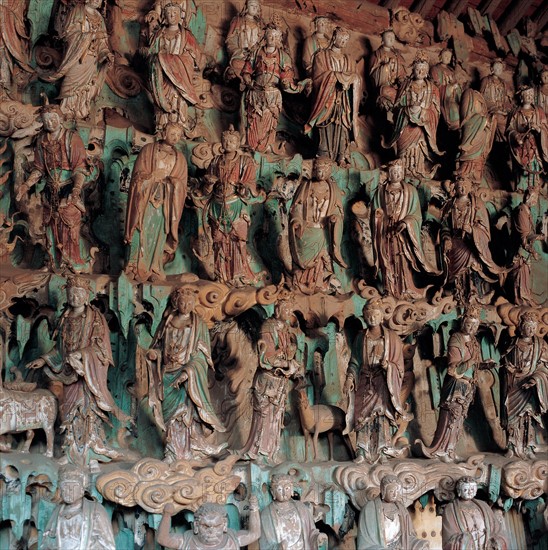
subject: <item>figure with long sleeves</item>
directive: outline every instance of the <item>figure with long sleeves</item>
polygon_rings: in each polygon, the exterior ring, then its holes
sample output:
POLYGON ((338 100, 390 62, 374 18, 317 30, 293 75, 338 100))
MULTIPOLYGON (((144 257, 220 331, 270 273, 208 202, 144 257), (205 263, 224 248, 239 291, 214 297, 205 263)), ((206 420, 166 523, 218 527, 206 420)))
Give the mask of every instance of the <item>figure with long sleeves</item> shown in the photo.
POLYGON ((328 47, 331 39, 330 29, 331 25, 330 19, 325 16, 316 16, 313 21, 315 31, 305 39, 303 46, 302 61, 305 71, 308 76, 312 76, 313 62, 313 58, 316 53, 317 52, 328 47))
POLYGON ((548 411, 548 346, 542 337, 537 336, 538 318, 536 312, 530 311, 521 315, 519 326, 519 334, 514 338, 502 359, 504 369, 503 402, 505 407, 500 407, 504 413, 503 420, 508 434, 507 443, 507 457, 514 456, 524 459, 534 459, 538 448, 537 433, 543 429, 542 415, 548 411))
POLYGON ((259 550, 278 550, 279 548, 317 550, 322 543, 327 541, 327 536, 319 531, 315 526, 312 511, 305 503, 292 499, 293 493, 293 480, 291 476, 282 474, 274 474, 271 478, 270 485, 273 501, 261 511, 261 537, 259 541, 259 550))
POLYGON ((471 477, 462 477, 457 482, 456 486, 457 498, 444 506, 442 517, 442 550, 508 550, 509 546, 500 521, 495 516, 492 510, 487 503, 475 498, 477 491, 477 481, 471 477))
POLYGON ((213 369, 209 331, 205 322, 195 311, 197 303, 197 292, 195 288, 183 286, 174 291, 171 298, 171 305, 167 310, 147 354, 147 363, 150 383, 148 398, 156 423, 165 433, 165 461, 188 460, 199 459, 220 454, 227 445, 223 443, 219 444, 210 441, 216 437, 211 432, 224 432, 225 428, 213 408, 209 390, 208 375, 209 369, 213 369))
POLYGON ((243 96, 243 109, 242 128, 245 128, 246 142, 250 148, 261 153, 271 152, 276 138, 276 131, 282 108, 282 90, 287 93, 296 94, 302 92, 309 87, 309 80, 296 82, 293 66, 290 56, 284 49, 282 43, 282 30, 274 24, 268 24, 265 30, 264 41, 248 55, 242 70, 242 85, 245 89, 243 96))
POLYGON ((165 280, 164 264, 173 257, 177 248, 179 236, 179 223, 182 217, 187 191, 188 168, 184 155, 175 147, 182 137, 183 128, 175 123, 169 123, 164 130, 164 139, 145 145, 138 155, 133 170, 129 191, 125 230, 125 241, 129 248, 128 259, 125 271, 138 282, 165 280))
POLYGON ((114 365, 110 342, 110 333, 105 316, 94 306, 89 304, 90 285, 88 280, 78 276, 72 276, 67 281, 66 289, 68 304, 62 314, 54 336, 56 344, 55 348, 27 365, 29 369, 42 369, 47 378, 64 386, 59 405, 59 413, 61 421, 61 432, 65 434, 63 446, 65 454, 70 461, 81 464, 86 463, 93 459, 103 461, 121 458, 124 453, 107 445, 103 423, 110 423, 109 415, 113 415, 123 424, 127 424, 130 419, 115 403, 107 385, 108 369, 114 365))
POLYGON ((542 187, 548 164, 548 123, 545 113, 541 108, 534 105, 534 87, 525 85, 519 90, 520 106, 513 111, 509 117, 507 131, 508 143, 512 154, 515 174, 514 190, 523 191, 529 188, 542 187))
POLYGON ((543 110, 547 118, 548 116, 548 67, 545 67, 540 73, 539 78, 539 82, 535 89, 535 105, 543 110))
POLYGON ((378 49, 371 55, 370 75, 376 89, 377 96, 376 103, 383 110, 387 112, 392 112, 400 83, 404 81, 406 75, 404 59, 395 47, 396 36, 393 30, 390 28, 382 32, 382 42, 378 49))
POLYGON ((494 115, 495 129, 495 138, 497 142, 504 141, 508 114, 511 108, 512 103, 505 83, 501 76, 504 70, 504 63, 499 57, 491 62, 490 69, 490 74, 482 78, 480 85, 480 92, 485 98, 489 112, 494 115))
POLYGON ((482 182, 485 164, 492 148, 496 129, 496 124, 494 120, 495 114, 488 109, 487 101, 481 93, 468 87, 462 94, 460 106, 460 128, 461 132, 456 173, 460 176, 470 179, 477 188, 482 182))
POLYGON ((203 504, 196 510, 192 529, 180 534, 170 533, 171 516, 175 514, 175 508, 173 504, 167 504, 164 509, 157 535, 157 543, 168 549, 185 550, 237 550, 246 547, 259 539, 261 530, 258 502, 257 496, 252 495, 249 499, 249 530, 242 530, 236 531, 228 527, 228 515, 224 505, 207 502, 203 504))
POLYGON ((22 204, 21 209, 30 212, 36 207, 42 214, 41 219, 29 219, 31 238, 43 244, 46 250, 48 266, 54 270, 70 269, 70 271, 87 272, 92 270, 94 250, 83 232, 86 210, 83 200, 83 191, 89 171, 85 147, 77 131, 67 129, 63 126, 64 116, 58 105, 46 105, 39 111, 44 129, 39 133, 34 149, 34 160, 31 174, 18 188, 16 200, 22 204), (27 192, 34 188, 34 193, 29 197, 27 192))
POLYGON ((453 58, 453 53, 449 48, 444 48, 440 54, 440 62, 430 68, 430 75, 434 83, 438 88, 440 95, 440 106, 442 116, 449 130, 457 130, 459 127, 459 106, 462 93, 462 89, 456 78, 455 70, 451 66, 451 62, 453 58))
POLYGON ((395 121, 392 136, 385 147, 390 148, 394 147, 398 158, 402 159, 407 173, 419 178, 433 177, 433 170, 427 169, 427 161, 432 161, 432 153, 439 157, 443 154, 438 148, 436 136, 440 113, 440 101, 439 90, 429 77, 429 63, 423 52, 419 52, 413 63, 411 76, 403 82, 399 90, 394 103, 394 113, 395 121))
POLYGON ((329 158, 316 158, 313 164, 313 179, 302 181, 295 194, 289 214, 289 241, 293 262, 293 286, 306 294, 312 294, 318 291, 327 291, 332 285, 339 286, 333 280, 334 275, 333 264, 335 260, 343 269, 347 266, 342 258, 340 249, 342 237, 343 214, 341 193, 335 181, 331 176, 332 162, 329 158))
POLYGON ((251 155, 243 152, 240 146, 240 134, 232 128, 222 133, 220 153, 214 157, 210 164, 205 178, 207 188, 203 196, 207 199, 202 214, 204 227, 213 255, 214 279, 232 286, 240 286, 256 283, 260 277, 251 267, 251 255, 248 249, 249 230, 251 219, 250 205, 265 199, 256 189, 256 175, 257 167, 251 155))
POLYGON ((492 368, 494 364, 493 360, 483 361, 480 346, 476 334, 480 324, 479 309, 474 306, 470 306, 462 317, 460 330, 451 335, 447 349, 447 360, 448 366, 441 393, 439 415, 436 429, 432 443, 427 448, 421 440, 417 440, 424 456, 428 458, 438 458, 445 462, 457 461, 456 446, 462 434, 464 423, 475 394, 478 380, 478 370, 486 368, 492 368))
POLYGON ((404 181, 404 170, 403 163, 400 159, 390 162, 388 169, 388 181, 379 185, 372 198, 371 221, 375 267, 381 274, 384 291, 396 298, 411 300, 424 297, 426 291, 417 287, 414 280, 414 273, 441 275, 440 271, 428 261, 423 252, 421 238, 422 215, 418 191, 414 186, 404 181))
POLYGON ((202 77, 202 71, 205 64, 203 55, 196 39, 192 33, 185 25, 185 16, 186 4, 169 3, 164 6, 164 25, 153 35, 148 51, 150 72, 149 77, 150 90, 153 97, 156 109, 156 130, 164 129, 168 122, 179 123, 188 129, 189 125, 188 107, 200 103, 200 92, 199 87, 202 77))
POLYGON ((313 59, 312 76, 314 101, 311 114, 305 128, 305 133, 310 133, 316 127, 319 135, 318 157, 326 156, 339 164, 344 164, 349 161, 350 155, 349 147, 351 143, 358 141, 358 129, 357 124, 359 103, 361 99, 361 78, 357 72, 356 65, 349 54, 343 53, 350 38, 349 32, 341 27, 335 27, 329 47, 316 53, 313 59))
POLYGON ((540 257, 535 247, 535 242, 543 238, 543 234, 537 234, 535 221, 533 213, 537 208, 539 196, 538 189, 530 188, 525 191, 522 202, 512 210, 511 221, 512 221, 513 259, 509 276, 513 289, 513 303, 520 305, 536 306, 532 288, 531 263, 540 257))
POLYGON ((483 300, 490 295, 485 289, 485 283, 493 283, 497 281, 499 275, 505 273, 505 269, 496 264, 492 257, 489 245, 491 241, 491 232, 489 215, 483 201, 472 192, 472 186, 469 178, 457 177, 454 187, 454 195, 446 204, 443 211, 442 245, 447 263, 447 282, 456 286, 458 299, 462 304, 473 299, 483 300))
POLYGON ((304 367, 301 361, 298 339, 299 329, 293 325, 294 319, 291 302, 287 299, 280 299, 275 306, 274 317, 266 320, 262 325, 258 342, 259 366, 255 374, 252 393, 253 416, 248 441, 240 452, 244 457, 252 459, 262 458, 269 463, 275 463, 280 446, 282 429, 290 378, 304 377, 304 367))
POLYGON ((115 550, 115 540, 111 521, 105 508, 98 502, 85 497, 85 493, 89 480, 85 471, 71 464, 60 467, 58 485, 61 502, 54 510, 48 522, 44 531, 40 548, 44 550, 115 550))
POLYGON ((226 46, 229 56, 228 66, 225 72, 225 78, 229 81, 235 78, 240 79, 245 62, 247 58, 263 39, 266 24, 261 16, 261 0, 246 0, 243 10, 235 17, 231 21, 226 40, 226 46))
POLYGON ((402 494, 402 484, 396 475, 385 475, 380 481, 380 496, 366 502, 360 513, 358 526, 357 549, 362 550, 383 550, 387 549, 428 550, 430 545, 426 540, 422 540, 417 537, 409 512, 401 502, 402 494))
POLYGON ((367 328, 359 333, 352 347, 352 354, 343 390, 349 398, 349 410, 347 414, 347 422, 357 434, 357 463, 367 462, 372 463, 386 460, 386 458, 402 456, 404 449, 397 449, 393 443, 393 437, 401 420, 408 416, 401 398, 404 373, 403 343, 396 333, 382 325, 383 317, 382 303, 371 299, 364 307, 363 316, 367 328))
POLYGON ((20 95, 20 84, 28 80, 33 71, 29 64, 29 37, 25 26, 26 6, 27 2, 22 2, 18 0, 6 0, 0 4, 0 99, 7 99, 18 100, 20 95))
POLYGON ((101 92, 104 82, 107 70, 115 58, 110 50, 105 22, 100 10, 103 0, 85 0, 85 3, 77 3, 67 17, 61 33, 66 45, 63 61, 55 73, 44 78, 49 81, 55 81, 63 78, 59 97, 61 101, 61 109, 69 118, 78 120, 88 118, 90 113, 90 107, 101 92))
POLYGON ((149 40, 149 42, 162 26, 166 26, 167 24, 165 8, 168 5, 180 6, 183 18, 187 27, 189 27, 188 23, 196 11, 195 0, 155 0, 151 8, 145 16, 145 22, 147 26, 145 33, 149 40))

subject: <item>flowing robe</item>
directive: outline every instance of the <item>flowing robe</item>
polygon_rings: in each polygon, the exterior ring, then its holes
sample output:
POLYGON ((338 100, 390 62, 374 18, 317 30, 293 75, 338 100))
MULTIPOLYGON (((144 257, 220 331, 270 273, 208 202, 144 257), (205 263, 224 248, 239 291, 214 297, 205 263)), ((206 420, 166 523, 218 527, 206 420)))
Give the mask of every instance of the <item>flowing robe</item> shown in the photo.
POLYGON ((392 107, 396 98, 398 82, 404 79, 405 75, 405 63, 402 56, 396 50, 386 48, 382 45, 371 55, 371 60, 370 75, 375 85, 378 95, 377 104, 387 110, 392 107))
POLYGON ((68 455, 76 462, 87 461, 91 458, 106 460, 117 457, 119 453, 105 445, 105 436, 102 424, 109 421, 108 414, 111 413, 121 421, 125 421, 129 418, 116 405, 107 385, 109 367, 114 365, 110 342, 110 332, 105 318, 99 310, 91 305, 86 305, 83 315, 76 317, 71 316, 71 308, 64 311, 56 333, 58 337, 55 349, 42 357, 46 362, 45 373, 51 380, 61 382, 64 387, 62 395, 59 399, 59 409, 61 421, 61 431, 66 432, 65 445, 68 455), (78 352, 82 355, 81 364, 77 367, 68 365, 68 356, 78 352))
POLYGON ((261 456, 270 462, 275 462, 275 456, 279 449, 289 383, 289 379, 298 374, 302 368, 296 357, 298 347, 296 330, 291 327, 289 323, 273 318, 265 321, 261 329, 259 344, 260 362, 254 378, 252 395, 253 417, 248 439, 241 453, 246 454, 253 459, 261 456))
POLYGON ((263 37, 265 24, 263 20, 259 17, 250 18, 245 15, 238 15, 232 19, 226 39, 226 47, 230 57, 229 62, 229 69, 233 76, 240 77, 246 60, 254 48, 259 44, 263 37))
POLYGON ((204 320, 193 312, 189 325, 180 328, 173 325, 173 314, 167 318, 165 324, 161 325, 151 347, 161 349, 161 362, 148 362, 150 384, 149 391, 149 402, 158 426, 166 431, 166 456, 171 459, 195 459, 211 454, 214 448, 204 441, 202 424, 218 432, 224 432, 225 428, 213 408, 208 386, 208 368, 213 369, 209 331, 204 320), (188 378, 177 388, 175 383, 184 374, 188 378))
POLYGON ((299 501, 291 500, 287 502, 291 505, 287 510, 275 501, 270 504, 261 511, 261 536, 259 543, 260 550, 277 550, 282 547, 293 550, 318 550, 317 536, 320 532, 315 526, 311 510, 307 505, 299 501))
POLYGON ((548 91, 547 87, 539 85, 535 90, 535 105, 542 109, 548 118, 548 91))
POLYGON ((360 513, 358 526, 357 547, 360 550, 385 550, 389 549, 400 550, 425 550, 429 549, 428 542, 417 538, 415 530, 408 511, 401 503, 393 503, 397 510, 396 516, 399 523, 399 532, 394 539, 388 540, 384 531, 384 527, 386 520, 383 510, 383 502, 379 496, 373 500, 367 501, 360 513))
POLYGON ((487 503, 476 499, 469 500, 470 506, 464 505, 463 501, 458 499, 447 504, 443 510, 442 531, 442 544, 443 550, 489 550, 496 548, 502 550, 507 550, 508 546, 500 525, 487 503), (483 519, 483 525, 478 525, 477 519, 483 519))
POLYGON ((126 218, 125 239, 130 245, 129 260, 125 271, 132 271, 138 281, 144 282, 151 277, 165 279, 164 266, 164 253, 174 254, 178 246, 179 234, 179 225, 183 212, 187 190, 187 165, 184 155, 173 147, 170 164, 169 158, 162 160, 160 156, 160 143, 152 143, 144 146, 137 157, 133 171, 129 192, 126 218))
POLYGON ((321 39, 316 31, 311 35, 306 38, 303 45, 302 62, 307 75, 312 73, 314 55, 320 50, 327 48, 329 45, 329 38, 322 36, 321 39))
POLYGON ((213 244, 214 266, 215 274, 217 279, 226 283, 239 285, 255 282, 257 278, 250 265, 250 257, 247 247, 250 219, 248 208, 248 203, 254 200, 256 192, 256 171, 257 167, 251 156, 239 152, 233 159, 228 155, 220 155, 214 158, 208 170, 208 175, 216 182, 213 193, 205 208, 204 215, 204 222, 213 244))
POLYGON ((489 273, 496 274, 504 273, 504 269, 497 265, 493 259, 489 247, 491 239, 489 216, 483 201, 470 192, 468 196, 469 202, 465 210, 460 211, 456 198, 449 202, 443 216, 444 222, 443 234, 452 240, 452 248, 447 254, 449 274, 448 281, 452 283, 460 274, 469 273, 471 266, 479 266, 483 267, 482 277, 491 282, 495 280, 489 277, 489 273))
POLYGON ((104 19, 98 10, 90 10, 83 4, 77 4, 69 14, 63 32, 63 37, 67 45, 65 56, 58 70, 46 80, 54 81, 64 77, 59 96, 61 100, 61 109, 72 118, 83 119, 89 116, 90 106, 102 89, 108 65, 105 61, 110 52, 107 33, 104 19))
POLYGON ((505 370, 503 394, 504 404, 503 410, 504 414, 503 422, 508 432, 508 448, 515 452, 519 457, 526 459, 529 452, 534 452, 537 447, 536 432, 535 424, 542 430, 543 424, 542 417, 548 410, 548 347, 542 338, 533 335, 532 340, 529 344, 519 337, 515 338, 503 358, 505 370), (532 388, 523 388, 522 384, 534 380, 535 384, 532 388))
POLYGON ((506 86, 503 80, 499 77, 495 75, 490 75, 483 78, 480 85, 480 92, 484 97, 487 103, 488 110, 493 113, 496 121, 495 130, 495 139, 498 141, 503 141, 507 122, 507 114, 510 107, 510 103, 506 86))
POLYGON ((397 298, 407 296, 414 298, 425 292, 417 288, 413 279, 413 272, 423 272, 438 276, 441 272, 425 258, 422 248, 421 235, 422 216, 418 191, 410 184, 401 181, 401 188, 393 193, 388 188, 389 184, 378 187, 373 198, 372 220, 374 257, 376 266, 381 272, 385 291, 397 298), (405 225, 405 230, 398 233, 398 227, 402 221, 405 225))
POLYGON ((67 201, 72 189, 73 180, 76 174, 87 174, 86 150, 78 132, 63 129, 58 140, 53 140, 49 132, 43 132, 39 135, 34 151, 34 164, 33 169, 38 171, 43 175, 36 187, 36 193, 42 193, 42 223, 45 230, 46 248, 54 267, 59 268, 66 264, 80 271, 89 270, 91 258, 89 252, 89 247, 81 235, 82 225, 85 208, 80 199, 67 201))
POLYGON ((542 177, 545 173, 544 164, 548 164, 548 123, 543 110, 534 106, 527 110, 521 107, 512 112, 509 118, 507 132, 509 145, 516 168, 517 184, 514 188, 524 191, 529 188, 542 185, 543 181, 542 177))
POLYGON ((426 447, 420 442, 423 454, 428 458, 433 458, 447 455, 454 456, 457 443, 462 433, 463 425, 468 413, 468 409, 474 398, 477 382, 477 373, 481 360, 481 353, 479 343, 474 335, 467 340, 462 332, 457 332, 450 337, 448 344, 448 367, 441 392, 439 416, 434 437, 430 446, 426 447))
POLYGON ((406 159, 406 165, 410 168, 418 169, 420 174, 423 168, 422 164, 425 158, 430 158, 430 150, 438 156, 442 154, 437 148, 436 136, 440 113, 440 105, 439 90, 432 81, 426 80, 421 83, 413 79, 408 79, 400 89, 395 101, 396 119, 392 137, 387 147, 396 146, 397 156, 406 159))
POLYGON ((461 86, 455 80, 455 71, 443 63, 439 63, 430 68, 430 75, 434 83, 439 88, 441 113, 450 131, 459 129, 459 108, 462 92, 461 86))
POLYGON ((536 306, 532 290, 531 269, 531 262, 536 256, 536 252, 534 248, 534 243, 536 239, 535 226, 531 209, 529 205, 524 202, 512 210, 512 216, 513 228, 515 231, 515 251, 511 273, 511 279, 513 284, 514 294, 514 303, 517 305, 523 305, 536 306))
POLYGON ((479 184, 482 180, 485 163, 492 148, 496 128, 493 124, 493 114, 489 113, 486 100, 479 91, 468 89, 462 94, 460 110, 461 138, 458 157, 458 171, 459 175, 470 177, 473 182, 479 184))
POLYGON ((357 122, 359 102, 361 98, 361 82, 349 55, 327 48, 316 53, 313 59, 313 70, 314 102, 311 115, 308 122, 305 126, 305 132, 310 132, 314 126, 319 129, 320 139, 318 156, 328 156, 333 160, 337 162, 348 155, 348 148, 351 141, 356 141, 358 134, 357 122))
POLYGON ((26 10, 25 6, 26 2, 21 2, 18 0, 8 0, 0 3, 0 96, 4 90, 13 100, 13 80, 16 72, 20 69, 30 75, 34 70, 28 64, 29 60, 28 47, 27 42, 28 38, 23 14, 26 10))
POLYGON ((82 511, 71 518, 64 517, 65 503, 57 507, 50 518, 43 536, 41 548, 45 550, 115 550, 115 543, 111 521, 105 509, 100 503, 83 498, 82 511))
POLYGON ((332 258, 340 264, 345 266, 340 254, 340 248, 342 237, 342 224, 344 215, 342 207, 341 193, 334 179, 330 178, 321 182, 309 180, 303 181, 297 191, 292 204, 289 216, 289 222, 290 228, 289 239, 294 265, 294 282, 303 293, 311 293, 329 288, 327 278, 333 274, 332 258), (319 193, 320 185, 326 194, 319 193))
POLYGON ((354 343, 348 372, 352 373, 355 383, 355 389, 353 418, 354 430, 358 433, 357 446, 362 449, 367 459, 376 460, 383 450, 392 448, 392 436, 400 418, 405 415, 404 404, 401 399, 404 371, 403 343, 397 334, 382 326, 381 339, 371 341, 368 330, 362 331, 357 337, 354 343))
POLYGON ((245 127, 247 144, 255 151, 264 152, 275 143, 276 131, 282 108, 282 94, 280 88, 289 93, 297 93, 303 90, 303 84, 294 85, 294 71, 290 57, 283 49, 277 48, 272 52, 267 51, 266 46, 261 46, 253 51, 247 58, 242 71, 242 75, 249 75, 253 84, 253 88, 247 88, 243 96, 243 106, 242 127, 245 127))
POLYGON ((187 121, 187 115, 188 105, 195 105, 200 102, 199 91, 196 86, 200 81, 200 70, 203 64, 202 55, 195 37, 190 30, 180 26, 177 32, 173 33, 165 27, 160 29, 152 39, 149 53, 151 57, 150 70, 150 80, 151 92, 159 112, 157 118, 159 126, 163 127, 169 122, 177 122, 183 124, 187 121))

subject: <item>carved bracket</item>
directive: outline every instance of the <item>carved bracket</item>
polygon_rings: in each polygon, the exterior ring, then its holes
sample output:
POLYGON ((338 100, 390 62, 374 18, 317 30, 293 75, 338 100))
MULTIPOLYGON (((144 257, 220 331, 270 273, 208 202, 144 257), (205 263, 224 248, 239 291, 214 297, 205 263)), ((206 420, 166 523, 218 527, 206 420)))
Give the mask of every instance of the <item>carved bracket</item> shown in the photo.
POLYGON ((201 467, 198 461, 179 461, 169 464, 156 459, 145 458, 136 463, 129 471, 120 469, 100 476, 97 480, 97 489, 107 500, 129 507, 139 506, 151 513, 161 513, 166 504, 172 503, 178 512, 184 509, 194 511, 205 502, 226 503, 227 498, 237 487, 241 480, 240 476, 232 475, 232 467, 239 457, 234 455, 217 463, 213 466, 201 467))
POLYGON ((373 466, 363 465, 355 465, 340 467, 335 470, 333 474, 334 481, 343 488, 350 498, 354 505, 361 509, 367 501, 376 498, 380 493, 380 481, 386 475, 394 475, 398 477, 402 484, 403 491, 402 496, 404 506, 409 506, 416 500, 429 491, 434 490, 437 497, 443 500, 450 500, 452 491, 456 482, 460 477, 469 476, 479 479, 485 477, 487 468, 484 464, 484 455, 473 455, 466 462, 457 464, 447 464, 439 462, 408 460, 404 462, 392 461, 386 464, 378 464, 373 466))

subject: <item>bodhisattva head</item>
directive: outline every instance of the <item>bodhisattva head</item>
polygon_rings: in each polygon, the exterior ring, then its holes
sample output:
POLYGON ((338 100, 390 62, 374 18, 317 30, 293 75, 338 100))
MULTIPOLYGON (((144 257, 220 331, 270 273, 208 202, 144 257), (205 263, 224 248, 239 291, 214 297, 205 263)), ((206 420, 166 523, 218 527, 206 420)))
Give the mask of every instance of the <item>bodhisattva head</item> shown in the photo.
POLYGON ((58 483, 61 499, 66 504, 74 504, 82 500, 84 496, 88 481, 87 475, 83 470, 72 464, 63 465, 59 470, 59 478, 58 483))
POLYGON ((477 483, 475 479, 468 476, 466 476, 459 479, 456 484, 456 489, 458 497, 463 500, 472 500, 476 496, 477 490, 477 483))
POLYGON ((290 500, 293 494, 293 481, 291 476, 283 474, 276 474, 272 476, 270 486, 272 495, 274 500, 278 502, 286 502, 290 500))
POLYGON ((181 287, 176 289, 172 295, 172 305, 180 314, 184 315, 188 315, 194 311, 197 303, 197 298, 198 290, 191 287, 181 287))
POLYGON ((522 314, 520 318, 519 328, 519 332, 522 337, 526 338, 530 338, 536 335, 538 327, 538 316, 534 311, 529 311, 522 314))
POLYGON ((83 306, 89 302, 89 295, 91 291, 91 286, 88 280, 79 276, 72 276, 67 279, 66 290, 68 305, 73 308, 78 308, 83 306))
POLYGON ((400 501, 401 497, 402 487, 401 483, 397 477, 392 475, 387 475, 382 478, 380 485, 381 498, 384 502, 391 503, 400 501))

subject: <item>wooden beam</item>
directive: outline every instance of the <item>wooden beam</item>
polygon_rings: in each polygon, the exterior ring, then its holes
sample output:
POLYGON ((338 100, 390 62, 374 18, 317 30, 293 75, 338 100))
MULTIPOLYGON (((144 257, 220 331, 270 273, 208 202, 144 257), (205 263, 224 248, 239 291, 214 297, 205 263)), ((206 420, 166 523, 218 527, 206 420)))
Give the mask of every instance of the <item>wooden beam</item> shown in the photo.
POLYGON ((532 0, 514 0, 499 21, 497 21, 501 34, 505 35, 511 30, 516 27, 520 20, 527 15, 532 5, 532 0))
POLYGON ((502 0, 485 0, 480 4, 479 11, 480 11, 482 15, 490 15, 492 16, 495 11, 499 6, 501 4, 502 0))
POLYGON ((548 24, 548 1, 543 1, 537 9, 534 14, 532 19, 538 26, 538 31, 541 33, 548 24))
POLYGON ((400 0, 381 0, 380 5, 385 8, 388 9, 394 9, 400 6, 400 0))
POLYGON ((410 11, 412 11, 420 14, 423 18, 427 19, 431 10, 434 6, 436 0, 418 0, 414 2, 410 11))
POLYGON ((364 0, 316 0, 312 2, 308 0, 261 0, 267 14, 269 9, 284 11, 289 15, 312 17, 319 15, 331 15, 338 24, 342 24, 352 31, 365 34, 377 34, 389 26, 390 18, 388 9, 364 0))
POLYGON ((449 13, 457 17, 464 11, 467 5, 467 2, 462 0, 448 0, 445 4, 443 9, 449 13))

